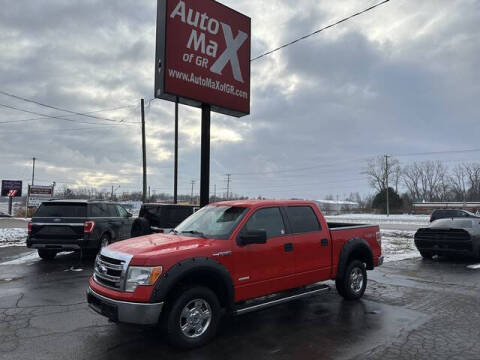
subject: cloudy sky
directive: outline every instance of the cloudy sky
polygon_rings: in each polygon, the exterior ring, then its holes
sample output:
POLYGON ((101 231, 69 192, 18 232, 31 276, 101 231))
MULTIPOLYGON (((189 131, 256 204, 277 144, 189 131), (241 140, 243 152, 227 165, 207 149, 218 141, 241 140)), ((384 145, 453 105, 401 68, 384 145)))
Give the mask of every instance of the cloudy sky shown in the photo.
MULTIPOLYGON (((480 122, 479 109, 480 89, 480 0, 392 0, 375 10, 253 63, 251 115, 238 119, 212 113, 211 185, 220 193, 225 192, 225 174, 232 173, 232 192, 252 196, 322 198, 330 194, 341 197, 351 192, 370 193, 367 182, 361 172, 366 158, 386 154, 397 155, 402 163, 427 159, 445 159, 450 166, 461 161, 477 161, 479 152, 422 156, 404 156, 408 154, 479 148, 480 122)), ((91 112, 93 117, 83 117, 42 107, 0 94, 0 178, 29 180, 31 173, 31 157, 37 157, 37 184, 48 184, 54 181, 61 186, 106 188, 120 185, 119 192, 141 190, 141 156, 140 97, 147 100, 147 134, 149 184, 155 192, 171 192, 173 185, 173 146, 174 104, 158 100, 148 101, 153 97, 156 0, 24 0, 4 1, 0 15, 0 91, 82 113, 91 112), (45 114, 60 117, 56 119, 38 119, 45 114)), ((370 0, 272 0, 266 1, 222 0, 227 5, 252 17, 252 56, 260 54, 378 2, 370 0)), ((200 111, 183 106, 180 110, 180 153, 179 186, 181 193, 189 193, 192 179, 198 192, 200 161, 200 111)))

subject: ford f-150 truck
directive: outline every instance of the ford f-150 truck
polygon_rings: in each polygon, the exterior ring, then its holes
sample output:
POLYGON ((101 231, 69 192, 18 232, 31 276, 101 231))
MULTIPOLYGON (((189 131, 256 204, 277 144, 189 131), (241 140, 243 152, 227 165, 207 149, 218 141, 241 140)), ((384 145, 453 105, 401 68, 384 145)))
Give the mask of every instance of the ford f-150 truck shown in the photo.
POLYGON ((161 325, 170 343, 175 346, 189 348, 204 344, 215 336, 221 314, 226 312, 238 315, 325 291, 330 287, 319 282, 334 279, 338 293, 348 300, 359 299, 364 293, 367 283, 367 271, 383 263, 379 226, 327 223, 314 201, 284 201, 231 201, 212 204, 203 208, 188 218, 169 234, 153 234, 116 243, 102 249, 95 262, 94 275, 90 278, 87 298, 90 308, 116 322, 143 325, 161 325))

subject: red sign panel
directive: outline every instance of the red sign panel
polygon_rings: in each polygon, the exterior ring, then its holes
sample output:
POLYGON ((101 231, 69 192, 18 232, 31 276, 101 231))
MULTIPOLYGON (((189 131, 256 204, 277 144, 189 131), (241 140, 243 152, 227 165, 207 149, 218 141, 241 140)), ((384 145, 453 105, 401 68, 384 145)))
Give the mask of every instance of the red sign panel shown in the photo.
POLYGON ((156 70, 155 97, 185 104, 199 107, 203 104, 210 104, 213 111, 240 117, 250 113, 250 77, 251 19, 213 0, 158 0, 156 70))

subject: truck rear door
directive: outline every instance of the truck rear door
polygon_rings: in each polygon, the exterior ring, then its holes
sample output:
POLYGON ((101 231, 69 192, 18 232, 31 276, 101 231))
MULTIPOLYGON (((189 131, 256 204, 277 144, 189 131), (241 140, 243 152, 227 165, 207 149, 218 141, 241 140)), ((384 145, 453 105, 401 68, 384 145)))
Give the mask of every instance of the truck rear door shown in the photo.
POLYGON ((322 226, 314 209, 308 205, 303 205, 299 206, 289 206, 284 208, 289 222, 290 230, 294 236, 295 269, 297 280, 302 284, 308 284, 322 279, 326 279, 330 277, 332 262, 332 246, 329 231, 326 226, 322 226))

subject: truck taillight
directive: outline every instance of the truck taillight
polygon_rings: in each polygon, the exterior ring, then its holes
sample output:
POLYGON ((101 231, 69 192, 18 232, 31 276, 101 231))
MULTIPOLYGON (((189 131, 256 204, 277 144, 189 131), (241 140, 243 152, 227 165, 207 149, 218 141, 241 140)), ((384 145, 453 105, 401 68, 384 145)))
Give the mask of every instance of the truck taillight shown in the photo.
POLYGON ((376 239, 379 245, 381 246, 382 242, 382 239, 381 232, 377 232, 376 235, 376 239))
POLYGON ((89 234, 93 232, 95 226, 95 222, 93 221, 86 221, 84 225, 84 233, 89 234))
POLYGON ((32 230, 32 223, 30 220, 28 223, 28 234, 31 234, 32 230))

